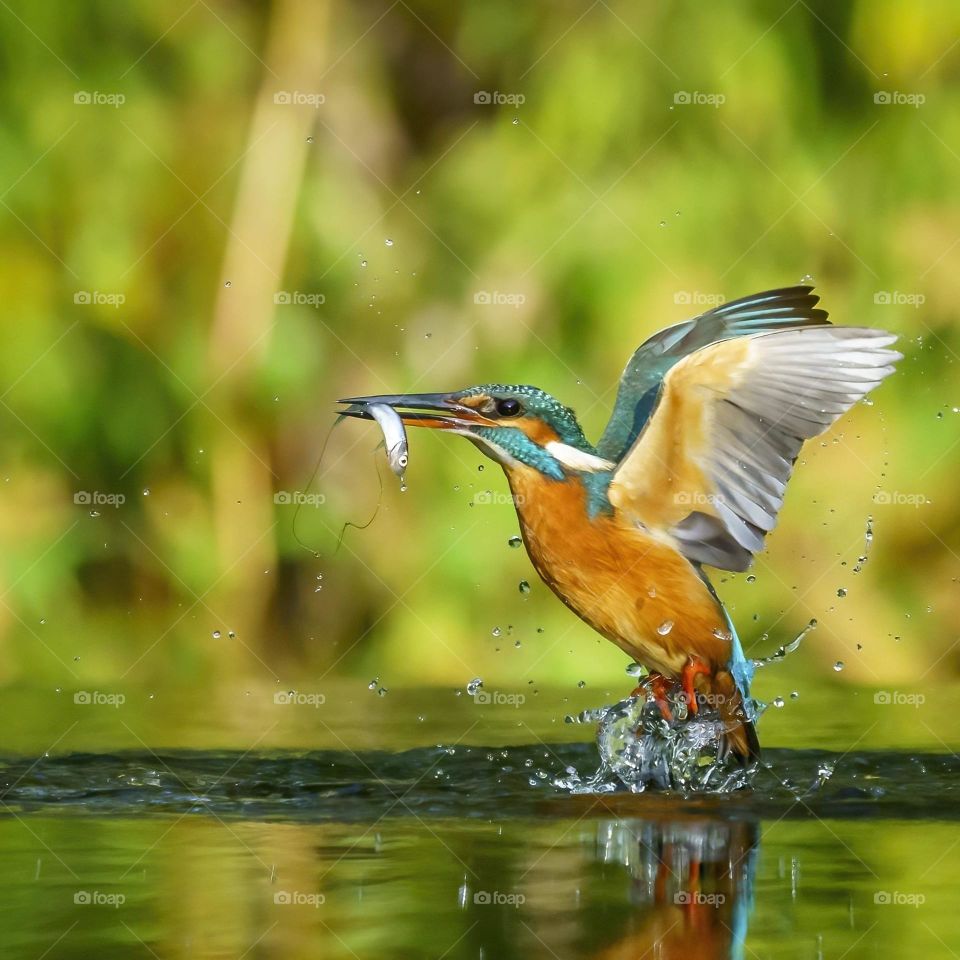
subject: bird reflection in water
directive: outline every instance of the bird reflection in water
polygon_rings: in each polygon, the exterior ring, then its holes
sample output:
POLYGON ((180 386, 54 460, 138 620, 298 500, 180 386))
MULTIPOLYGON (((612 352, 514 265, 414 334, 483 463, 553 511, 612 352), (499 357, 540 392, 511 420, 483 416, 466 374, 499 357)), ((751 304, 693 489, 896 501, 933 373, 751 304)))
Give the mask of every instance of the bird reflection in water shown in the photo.
POLYGON ((741 958, 753 901, 753 883, 759 840, 758 822, 705 819, 605 820, 597 824, 597 858, 605 863, 622 865, 629 872, 630 900, 635 908, 626 924, 626 932, 592 955, 597 960, 638 960, 643 957, 692 959, 741 958))

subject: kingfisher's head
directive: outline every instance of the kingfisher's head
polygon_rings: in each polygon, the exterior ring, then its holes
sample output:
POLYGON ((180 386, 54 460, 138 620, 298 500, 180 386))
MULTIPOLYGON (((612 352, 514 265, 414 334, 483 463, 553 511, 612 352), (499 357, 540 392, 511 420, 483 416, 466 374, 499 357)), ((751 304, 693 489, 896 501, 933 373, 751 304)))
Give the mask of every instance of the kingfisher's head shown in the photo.
POLYGON ((507 471, 522 465, 533 468, 552 480, 562 480, 569 474, 602 472, 612 469, 613 464, 599 457, 585 436, 573 411, 539 388, 526 385, 484 384, 449 393, 374 396, 346 399, 339 402, 354 405, 344 414, 363 418, 363 406, 369 404, 386 404, 395 409, 405 425, 445 430, 467 437, 487 455, 504 466, 507 471))

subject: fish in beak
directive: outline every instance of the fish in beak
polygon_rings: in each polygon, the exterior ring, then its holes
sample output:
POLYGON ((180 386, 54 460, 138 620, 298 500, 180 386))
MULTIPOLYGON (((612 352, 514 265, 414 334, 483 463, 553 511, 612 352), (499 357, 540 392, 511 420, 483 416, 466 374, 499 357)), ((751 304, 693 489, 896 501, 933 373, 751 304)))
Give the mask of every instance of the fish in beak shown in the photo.
POLYGON ((495 425, 494 421, 488 419, 474 409, 458 402, 454 393, 434 393, 430 394, 385 395, 340 399, 339 403, 348 404, 347 409, 340 411, 341 415, 367 419, 377 419, 370 407, 385 406, 394 410, 404 425, 453 430, 464 432, 477 425, 495 425))

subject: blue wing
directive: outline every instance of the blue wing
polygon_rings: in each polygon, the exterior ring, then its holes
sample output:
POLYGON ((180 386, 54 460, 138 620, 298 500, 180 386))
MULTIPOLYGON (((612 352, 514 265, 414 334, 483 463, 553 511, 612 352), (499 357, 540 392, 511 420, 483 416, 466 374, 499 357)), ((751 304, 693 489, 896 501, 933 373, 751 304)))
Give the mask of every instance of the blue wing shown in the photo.
POLYGON ((663 379, 672 366, 684 357, 712 343, 745 335, 771 332, 784 327, 801 327, 829 323, 826 311, 816 308, 819 298, 813 294, 811 286, 795 286, 762 292, 724 304, 700 316, 665 329, 653 335, 638 348, 628 363, 622 375, 613 414, 597 446, 597 454, 606 459, 619 463, 639 435, 656 405, 663 379))

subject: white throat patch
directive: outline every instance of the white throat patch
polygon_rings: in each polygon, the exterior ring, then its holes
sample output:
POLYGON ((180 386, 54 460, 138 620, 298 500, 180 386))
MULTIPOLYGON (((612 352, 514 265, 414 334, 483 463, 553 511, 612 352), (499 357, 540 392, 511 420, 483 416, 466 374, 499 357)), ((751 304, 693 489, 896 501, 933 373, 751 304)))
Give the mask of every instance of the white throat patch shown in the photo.
POLYGON ((582 451, 570 445, 555 441, 549 441, 545 447, 546 451, 567 468, 583 472, 598 472, 612 470, 615 464, 598 456, 582 451))

